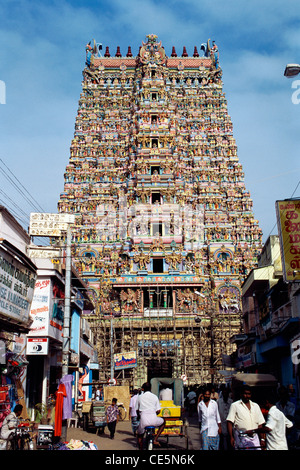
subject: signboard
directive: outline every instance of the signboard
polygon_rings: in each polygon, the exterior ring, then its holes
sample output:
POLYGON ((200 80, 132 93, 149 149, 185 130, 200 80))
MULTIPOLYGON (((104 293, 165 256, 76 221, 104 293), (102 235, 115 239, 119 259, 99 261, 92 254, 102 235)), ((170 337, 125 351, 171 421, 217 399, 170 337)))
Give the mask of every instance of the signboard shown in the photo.
POLYGON ((64 301, 61 297, 63 296, 59 290, 54 294, 55 285, 53 286, 50 278, 41 278, 36 281, 35 285, 34 294, 31 306, 30 315, 33 321, 30 330, 30 337, 38 337, 45 336, 53 338, 60 342, 62 341, 63 310, 64 301), (60 296, 57 299, 56 295, 60 296))
POLYGON ((71 214, 39 213, 30 213, 30 221, 29 234, 32 236, 60 236, 62 231, 66 231, 69 224, 73 224, 75 221, 75 215, 71 214))
POLYGON ((47 355, 48 353, 48 345, 49 343, 48 338, 36 338, 29 337, 28 339, 27 337, 27 342, 26 355, 47 355))
POLYGON ((50 296, 51 282, 49 278, 41 279, 36 281, 33 298, 31 306, 30 314, 33 321, 31 328, 30 334, 37 336, 44 335, 48 335, 49 314, 50 304, 50 296))
POLYGON ((33 296, 36 274, 27 268, 17 259, 10 255, 5 251, 0 250, 0 313, 14 320, 27 323, 28 322, 31 303, 33 296))
POLYGON ((136 352, 134 351, 129 351, 131 352, 127 352, 118 354, 114 354, 114 369, 116 370, 120 370, 124 369, 133 368, 137 366, 137 361, 136 352))
POLYGON ((290 281, 300 280, 300 199, 289 199, 291 200, 276 201, 276 209, 278 229, 281 248, 281 252, 283 272, 283 277, 285 282, 290 281))
POLYGON ((30 258, 51 258, 49 259, 55 258, 59 258, 60 256, 60 249, 58 248, 44 247, 37 247, 33 248, 29 247, 27 251, 30 258))

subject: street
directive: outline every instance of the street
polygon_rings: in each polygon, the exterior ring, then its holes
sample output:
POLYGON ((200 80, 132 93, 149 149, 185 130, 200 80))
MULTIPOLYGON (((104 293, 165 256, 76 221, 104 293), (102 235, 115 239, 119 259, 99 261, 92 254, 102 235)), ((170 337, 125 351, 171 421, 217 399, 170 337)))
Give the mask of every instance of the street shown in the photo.
MULTIPOLYGON (((110 439, 108 431, 106 427, 103 434, 96 435, 96 431, 87 432, 79 428, 70 427, 67 431, 67 440, 69 443, 72 439, 76 440, 91 441, 97 446, 98 450, 113 451, 127 451, 138 450, 136 438, 133 435, 130 421, 127 420, 121 421, 117 424, 116 433, 114 439, 110 439)), ((188 417, 188 450, 199 450, 200 442, 198 420, 195 413, 192 417, 188 417)), ((161 446, 160 450, 186 450, 186 439, 183 437, 169 437, 169 441, 167 444, 167 438, 162 435, 159 439, 161 446)))

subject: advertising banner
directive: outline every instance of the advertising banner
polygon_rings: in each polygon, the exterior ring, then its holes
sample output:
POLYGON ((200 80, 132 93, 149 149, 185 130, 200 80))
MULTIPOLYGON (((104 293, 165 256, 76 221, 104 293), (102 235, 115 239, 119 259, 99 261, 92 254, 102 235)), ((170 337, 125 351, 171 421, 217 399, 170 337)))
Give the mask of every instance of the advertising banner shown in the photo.
POLYGON ((118 354, 114 354, 114 367, 115 371, 124 369, 133 368, 137 366, 137 361, 136 352, 134 351, 129 351, 131 352, 126 352, 118 354))
POLYGON ((47 355, 48 353, 48 345, 49 343, 48 338, 32 338, 28 337, 27 340, 27 344, 26 355, 47 355))
POLYGON ((276 201, 276 209, 278 229, 281 248, 281 252, 283 271, 283 277, 286 282, 300 280, 300 199, 291 199, 289 200, 276 201))
POLYGON ((51 282, 49 278, 47 279, 42 279, 37 281, 35 285, 34 295, 32 303, 31 308, 30 314, 33 321, 31 328, 30 335, 33 336, 48 335, 49 316, 51 288, 51 282))

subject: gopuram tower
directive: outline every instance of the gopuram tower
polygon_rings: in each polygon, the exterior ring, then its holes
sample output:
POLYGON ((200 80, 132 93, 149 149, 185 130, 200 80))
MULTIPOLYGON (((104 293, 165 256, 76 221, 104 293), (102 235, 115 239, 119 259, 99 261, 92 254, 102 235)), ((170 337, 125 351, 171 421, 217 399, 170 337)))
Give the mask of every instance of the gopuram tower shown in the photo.
POLYGON ((262 246, 261 230, 253 214, 251 197, 245 187, 243 168, 238 159, 232 124, 222 86, 222 71, 220 67, 217 46, 209 41, 189 56, 184 46, 182 55, 177 55, 174 46, 169 57, 155 34, 150 34, 140 47, 137 55, 133 57, 130 46, 123 57, 118 46, 115 56, 111 56, 108 46, 102 57, 95 41, 86 46, 86 63, 69 160, 64 177, 64 189, 58 204, 59 212, 76 214, 72 242, 73 262, 87 284, 96 306, 95 312, 89 319, 96 336, 101 366, 100 379, 107 380, 111 377, 112 353, 121 355, 130 352, 136 355, 138 366, 113 372, 118 382, 138 386, 153 377, 185 377, 189 385, 221 381, 220 371, 226 369, 230 355, 235 351, 229 338, 242 331, 241 284, 256 262, 262 246))

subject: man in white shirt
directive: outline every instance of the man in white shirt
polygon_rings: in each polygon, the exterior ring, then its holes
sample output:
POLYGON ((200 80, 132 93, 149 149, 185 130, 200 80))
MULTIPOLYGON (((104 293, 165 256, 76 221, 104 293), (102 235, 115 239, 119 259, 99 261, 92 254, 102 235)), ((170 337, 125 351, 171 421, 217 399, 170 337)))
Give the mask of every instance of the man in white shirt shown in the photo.
POLYGON ((136 436, 136 432, 139 422, 138 424, 138 419, 136 409, 136 402, 138 398, 138 390, 134 388, 133 393, 130 399, 129 408, 129 416, 131 420, 132 429, 134 436, 136 436))
POLYGON ((202 445, 202 450, 219 450, 219 442, 221 431, 221 419, 219 414, 218 405, 216 401, 211 399, 211 392, 208 388, 204 390, 203 400, 198 403, 198 414, 202 445))
POLYGON ((274 397, 270 396, 270 397, 265 399, 264 405, 268 412, 266 424, 263 427, 256 430, 252 430, 253 433, 254 431, 266 434, 266 450, 288 450, 286 435, 286 428, 291 428, 293 424, 276 406, 274 397))
POLYGON ((138 412, 140 419, 139 425, 137 430, 139 449, 142 450, 143 446, 143 435, 145 431, 145 426, 154 426, 159 429, 152 443, 156 446, 160 446, 158 439, 165 426, 165 422, 164 418, 157 416, 159 414, 161 406, 159 400, 157 396, 151 392, 151 386, 148 382, 142 385, 143 394, 138 396, 136 403, 136 409, 138 412))
POLYGON ((173 395, 172 388, 171 390, 168 386, 164 385, 161 389, 160 391, 159 398, 162 401, 172 401, 173 399, 173 395))
POLYGON ((245 434, 246 431, 261 428, 265 421, 259 405, 251 400, 251 388, 245 385, 242 392, 242 398, 232 403, 227 418, 228 433, 229 433, 231 445, 236 448, 243 449, 249 448, 256 449, 260 449, 260 440, 257 433, 245 434))

